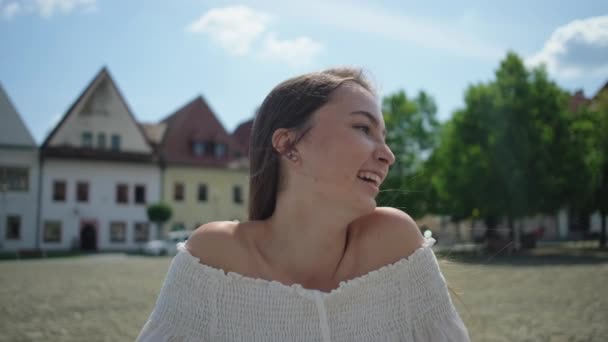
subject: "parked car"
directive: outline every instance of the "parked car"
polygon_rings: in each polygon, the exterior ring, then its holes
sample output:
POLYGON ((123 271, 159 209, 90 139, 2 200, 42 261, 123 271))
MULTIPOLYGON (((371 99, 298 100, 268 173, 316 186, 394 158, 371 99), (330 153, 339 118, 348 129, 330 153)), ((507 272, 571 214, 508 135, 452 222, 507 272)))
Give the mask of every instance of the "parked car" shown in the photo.
POLYGON ((184 230, 182 231, 176 231, 170 232, 168 238, 163 240, 152 240, 146 243, 143 249, 143 253, 147 255, 152 255, 156 256, 165 255, 173 255, 177 254, 177 244, 181 242, 185 242, 189 237, 191 232, 184 230))

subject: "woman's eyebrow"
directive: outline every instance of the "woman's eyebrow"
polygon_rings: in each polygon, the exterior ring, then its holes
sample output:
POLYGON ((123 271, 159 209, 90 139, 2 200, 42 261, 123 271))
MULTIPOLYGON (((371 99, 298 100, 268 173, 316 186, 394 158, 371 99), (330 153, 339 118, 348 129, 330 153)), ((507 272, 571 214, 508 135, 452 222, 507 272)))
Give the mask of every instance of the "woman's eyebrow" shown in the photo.
MULTIPOLYGON (((349 114, 354 115, 359 115, 367 117, 370 120, 374 126, 378 127, 381 125, 380 124, 378 120, 375 116, 370 113, 366 111, 360 110, 356 111, 354 111, 349 114)), ((386 129, 383 129, 382 133, 384 137, 385 135, 386 137, 386 129)))

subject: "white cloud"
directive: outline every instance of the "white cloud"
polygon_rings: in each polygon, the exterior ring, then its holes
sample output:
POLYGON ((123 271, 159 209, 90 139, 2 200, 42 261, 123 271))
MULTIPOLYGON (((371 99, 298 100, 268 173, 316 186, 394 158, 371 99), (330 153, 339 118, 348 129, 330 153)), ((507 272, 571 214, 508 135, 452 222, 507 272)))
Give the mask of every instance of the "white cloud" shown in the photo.
POLYGON ((309 64, 322 49, 322 45, 311 38, 303 36, 292 39, 278 39, 275 31, 270 30, 270 25, 274 20, 271 14, 249 8, 244 5, 212 9, 203 14, 200 18, 190 24, 187 29, 189 32, 206 34, 213 41, 218 44, 230 54, 237 56, 254 56, 263 60, 282 62, 291 66, 297 66, 309 64))
POLYGON ((38 14, 43 17, 47 18, 51 17, 57 13, 68 14, 76 10, 87 12, 96 10, 97 6, 97 0, 8 0, 0 2, 0 12, 5 19, 10 19, 18 14, 38 14))
POLYGON ((311 64, 314 59, 322 49, 322 45, 308 37, 300 37, 288 40, 283 40, 277 39, 275 33, 269 33, 264 39, 261 50, 259 53, 260 58, 273 61, 280 61, 292 66, 301 66, 311 64))
MULTIPOLYGON (((404 15, 372 5, 351 1, 329 1, 309 0, 305 2, 289 2, 292 10, 300 15, 304 15, 325 25, 351 32, 375 35, 380 38, 445 52, 459 56, 494 62, 505 53, 505 49, 493 43, 486 42, 474 37, 473 33, 454 24, 440 21, 436 19, 414 15, 404 15)), ((462 21, 469 26, 480 17, 475 10, 469 10, 459 24, 466 27, 462 21)))
POLYGON ((2 17, 5 19, 10 19, 20 12, 21 8, 19 3, 13 2, 12 3, 2 4, 1 13, 2 11, 2 17))
POLYGON ((267 26, 272 17, 269 14, 251 9, 244 6, 229 7, 212 9, 205 13, 200 18, 189 25, 188 30, 192 32, 208 34, 210 38, 216 42, 231 54, 240 56, 248 54, 250 52, 252 44, 267 30, 267 26))
POLYGON ((573 78, 594 73, 608 71, 608 16, 600 16, 580 20, 576 20, 557 28, 545 44, 542 50, 527 60, 528 65, 537 65, 541 63, 545 63, 549 72, 567 78, 573 78))

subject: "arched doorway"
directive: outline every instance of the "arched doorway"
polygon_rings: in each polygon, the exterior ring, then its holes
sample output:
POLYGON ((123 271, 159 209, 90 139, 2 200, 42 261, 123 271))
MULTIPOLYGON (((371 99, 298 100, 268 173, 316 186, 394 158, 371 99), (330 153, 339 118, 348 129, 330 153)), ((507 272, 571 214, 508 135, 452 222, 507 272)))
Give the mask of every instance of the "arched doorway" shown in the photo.
POLYGON ((80 244, 81 250, 88 252, 93 252, 97 250, 97 228, 95 223, 91 222, 81 222, 80 239, 80 244))

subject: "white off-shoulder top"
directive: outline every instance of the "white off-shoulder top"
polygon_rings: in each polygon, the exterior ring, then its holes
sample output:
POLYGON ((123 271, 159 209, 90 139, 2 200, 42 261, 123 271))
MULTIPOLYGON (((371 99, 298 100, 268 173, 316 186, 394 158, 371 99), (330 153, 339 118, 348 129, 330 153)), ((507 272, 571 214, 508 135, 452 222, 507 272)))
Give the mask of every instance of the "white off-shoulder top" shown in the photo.
POLYGON ((252 278, 214 268, 200 263, 199 259, 189 254, 184 243, 178 244, 178 253, 173 260, 152 313, 138 336, 137 341, 339 341, 430 341, 434 342, 461 341, 470 341, 467 330, 455 309, 433 251, 434 239, 426 238, 422 246, 408 257, 359 277, 340 283, 338 288, 328 292, 306 289, 299 285, 288 286, 279 282, 252 278))

